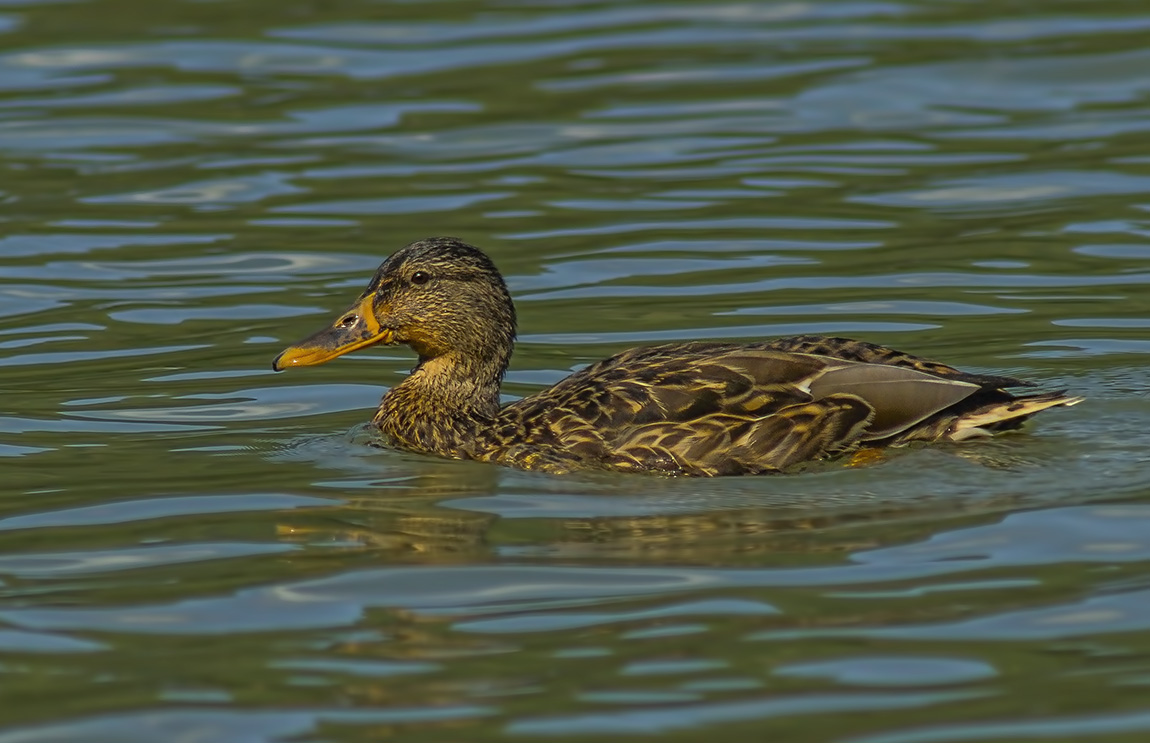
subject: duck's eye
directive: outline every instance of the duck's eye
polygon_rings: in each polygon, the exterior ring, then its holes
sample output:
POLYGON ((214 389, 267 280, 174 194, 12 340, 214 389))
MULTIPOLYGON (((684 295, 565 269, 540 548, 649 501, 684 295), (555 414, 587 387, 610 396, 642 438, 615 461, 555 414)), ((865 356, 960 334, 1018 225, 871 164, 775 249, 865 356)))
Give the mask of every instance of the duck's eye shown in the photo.
POLYGON ((410 280, 411 283, 417 285, 424 285, 431 279, 430 275, 424 271, 417 271, 411 275, 410 280))

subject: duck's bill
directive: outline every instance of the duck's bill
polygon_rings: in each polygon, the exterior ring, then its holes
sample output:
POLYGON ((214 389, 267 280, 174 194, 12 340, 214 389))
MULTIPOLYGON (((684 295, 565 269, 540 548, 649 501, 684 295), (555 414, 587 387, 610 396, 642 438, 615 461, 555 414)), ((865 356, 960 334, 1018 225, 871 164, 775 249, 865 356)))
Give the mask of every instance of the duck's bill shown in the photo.
POLYGON ((375 317, 370 294, 336 318, 334 323, 284 350, 273 360, 272 369, 279 372, 289 367, 317 365, 359 349, 378 344, 390 344, 395 342, 393 330, 381 327, 375 317))

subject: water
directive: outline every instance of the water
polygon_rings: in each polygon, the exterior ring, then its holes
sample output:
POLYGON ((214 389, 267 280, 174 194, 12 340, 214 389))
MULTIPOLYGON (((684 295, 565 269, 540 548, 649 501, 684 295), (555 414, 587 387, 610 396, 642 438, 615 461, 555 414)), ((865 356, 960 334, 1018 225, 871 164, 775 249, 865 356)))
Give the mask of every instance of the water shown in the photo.
POLYGON ((788 740, 797 742, 1142 741, 1150 734, 1150 371, 1150 51, 1150 10, 1122 0, 675 3, 541 0, 346 3, 2 0, 0 25, 0 743, 206 741, 788 740), (523 331, 505 392, 523 396, 588 362, 631 345, 688 338, 745 339, 806 332, 854 335, 971 368, 1024 376, 1087 396, 1086 404, 1044 414, 1028 432, 979 445, 900 450, 864 468, 830 464, 785 477, 694 481, 608 475, 546 476, 372 449, 362 428, 378 398, 412 363, 404 349, 371 350, 319 368, 272 374, 271 357, 347 305, 381 259, 408 240, 452 233, 486 248, 508 274, 523 331))

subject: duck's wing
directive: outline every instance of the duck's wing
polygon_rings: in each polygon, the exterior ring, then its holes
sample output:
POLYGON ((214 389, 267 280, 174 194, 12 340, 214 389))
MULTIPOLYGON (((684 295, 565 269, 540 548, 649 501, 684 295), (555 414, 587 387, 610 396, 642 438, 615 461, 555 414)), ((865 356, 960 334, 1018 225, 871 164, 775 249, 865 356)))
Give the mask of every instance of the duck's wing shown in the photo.
POLYGON ((523 435, 560 444, 577 456, 614 469, 663 471, 684 474, 737 474, 776 470, 848 449, 860 441, 885 438, 907 430, 973 394, 981 386, 965 379, 948 379, 908 366, 878 364, 817 354, 777 350, 766 344, 747 345, 691 343, 632 350, 593 365, 546 391, 507 408, 505 414, 523 435))
MULTIPOLYGON (((812 354, 875 365, 890 365, 918 370, 943 379, 970 383, 978 387, 972 394, 953 405, 943 408, 915 424, 900 428, 871 425, 863 439, 887 445, 900 445, 911 441, 964 440, 1016 429, 1032 416, 1049 408, 1074 406, 1085 398, 1066 394, 1066 390, 1018 394, 1008 392, 1007 388, 1036 387, 1035 383, 1012 377, 970 373, 886 347, 847 338, 812 336, 796 336, 766 341, 763 346, 786 352, 812 354)), ((876 398, 870 398, 876 405, 880 420, 885 406, 876 398)), ((893 391, 896 396, 901 396, 901 391, 893 391)))
POLYGON ((836 359, 888 366, 896 366, 914 369, 939 377, 974 383, 982 387, 1004 388, 1036 386, 1033 382, 1005 376, 974 374, 937 362, 919 357, 884 346, 848 338, 806 335, 771 339, 755 346, 785 352, 818 355, 836 359))

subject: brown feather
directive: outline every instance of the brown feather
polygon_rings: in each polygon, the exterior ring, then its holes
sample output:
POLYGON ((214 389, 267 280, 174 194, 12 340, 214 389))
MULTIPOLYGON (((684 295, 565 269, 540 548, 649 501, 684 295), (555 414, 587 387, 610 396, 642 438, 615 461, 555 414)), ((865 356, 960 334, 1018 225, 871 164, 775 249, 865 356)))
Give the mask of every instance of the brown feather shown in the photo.
POLYGON ((1033 385, 1010 377, 973 374, 885 347, 844 338, 801 336, 748 343, 687 342, 632 349, 598 362, 525 399, 499 407, 499 387, 515 338, 515 312, 502 278, 482 251, 452 238, 434 238, 409 245, 385 261, 360 300, 373 306, 374 323, 396 342, 409 343, 421 356, 411 375, 385 395, 374 421, 389 444, 414 451, 551 472, 588 468, 696 476, 770 473, 844 452, 860 444, 893 446, 915 441, 959 440, 1017 427, 1030 416, 1047 408, 1074 405, 1082 399, 1055 392, 1016 396, 1004 388, 1033 385), (418 273, 425 275, 418 285, 408 278, 418 273))

